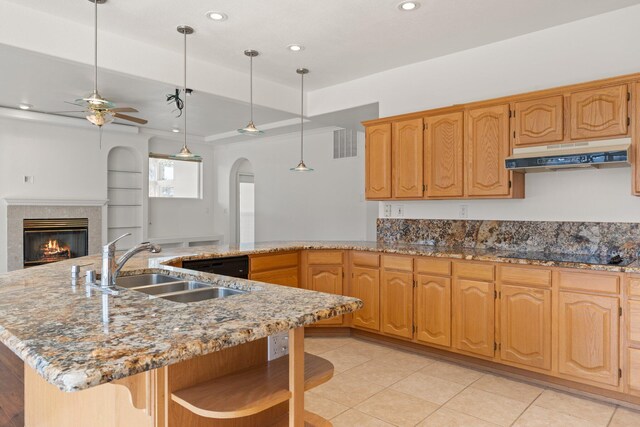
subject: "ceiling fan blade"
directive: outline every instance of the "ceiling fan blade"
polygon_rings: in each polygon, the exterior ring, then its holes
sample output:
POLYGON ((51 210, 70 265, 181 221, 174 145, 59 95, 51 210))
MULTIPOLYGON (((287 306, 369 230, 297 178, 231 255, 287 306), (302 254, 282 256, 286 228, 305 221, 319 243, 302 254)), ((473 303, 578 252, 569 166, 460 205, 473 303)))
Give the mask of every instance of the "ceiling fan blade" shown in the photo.
POLYGON ((49 114, 54 114, 71 113, 87 113, 87 111, 85 110, 75 110, 71 111, 71 110, 69 111, 57 111, 49 112, 49 114))
POLYGON ((76 102, 62 101, 65 103, 76 106, 81 107, 86 107, 86 105, 77 103, 76 102))
POLYGON ((147 120, 134 117, 127 115, 116 113, 115 112, 114 117, 124 120, 130 121, 141 124, 147 124, 148 122, 147 120))
POLYGON ((109 109, 110 111, 115 113, 126 112, 138 112, 138 110, 134 108, 130 107, 122 107, 118 108, 111 108, 109 109))

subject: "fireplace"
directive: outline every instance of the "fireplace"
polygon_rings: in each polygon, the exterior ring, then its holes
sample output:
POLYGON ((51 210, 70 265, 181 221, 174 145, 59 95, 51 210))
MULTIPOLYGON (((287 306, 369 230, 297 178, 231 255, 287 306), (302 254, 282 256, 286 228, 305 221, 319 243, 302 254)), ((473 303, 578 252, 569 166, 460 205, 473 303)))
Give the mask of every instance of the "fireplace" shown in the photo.
POLYGON ((62 218, 60 219, 23 219, 24 268, 88 255, 88 218, 78 218, 72 219, 62 218))

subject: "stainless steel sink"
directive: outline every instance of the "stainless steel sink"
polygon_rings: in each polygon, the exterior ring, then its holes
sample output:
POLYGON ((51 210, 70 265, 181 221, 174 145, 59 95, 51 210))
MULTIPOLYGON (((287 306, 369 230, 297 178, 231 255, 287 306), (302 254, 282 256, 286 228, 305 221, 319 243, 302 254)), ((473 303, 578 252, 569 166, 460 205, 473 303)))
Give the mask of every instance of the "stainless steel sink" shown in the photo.
POLYGON ((201 301, 211 299, 228 297, 228 296, 247 293, 244 291, 216 286, 208 283, 187 280, 166 275, 158 274, 142 274, 131 276, 122 276, 117 278, 116 285, 125 288, 147 294, 152 298, 161 298, 176 302, 187 303, 201 301))

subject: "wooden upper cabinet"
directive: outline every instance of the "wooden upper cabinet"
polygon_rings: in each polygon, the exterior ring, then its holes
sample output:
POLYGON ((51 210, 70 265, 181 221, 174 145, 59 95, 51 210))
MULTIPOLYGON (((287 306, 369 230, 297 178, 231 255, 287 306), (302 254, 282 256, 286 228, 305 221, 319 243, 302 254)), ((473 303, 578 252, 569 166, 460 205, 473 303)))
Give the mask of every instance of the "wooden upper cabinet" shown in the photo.
POLYGON ((353 326, 376 331, 380 331, 380 274, 378 268, 365 268, 353 266, 351 284, 350 290, 353 297, 361 299, 364 304, 363 308, 353 313, 353 326))
POLYGON ((430 276, 418 274, 416 277, 415 306, 416 340, 427 343, 449 347, 451 344, 451 279, 447 277, 430 276))
POLYGON ((572 93, 570 97, 571 119, 570 139, 583 139, 626 135, 628 128, 628 92, 627 85, 620 85, 611 87, 601 88, 572 93))
POLYGON ((467 125, 467 136, 465 148, 467 161, 467 195, 471 197, 481 196, 508 196, 510 192, 510 173, 505 167, 505 158, 510 154, 509 125, 509 104, 488 107, 482 107, 468 110, 466 121, 467 125))
POLYGON ((464 168, 463 147, 464 143, 463 112, 458 112, 424 118, 426 128, 424 132, 425 144, 425 157, 424 162, 426 190, 426 196, 435 198, 454 197, 459 198, 464 196, 464 168))
POLYGON ((515 146, 522 146, 539 144, 560 143, 564 138, 564 97, 559 95, 540 99, 518 102, 515 103, 515 146))
POLYGON ((392 127, 393 131, 392 144, 392 164, 393 190, 392 195, 396 198, 423 198, 423 119, 417 119, 402 121, 393 123, 392 127))
POLYGON ((633 85, 633 99, 635 106, 633 110, 634 114, 632 118, 634 125, 632 127, 633 135, 632 139, 633 143, 632 145, 633 153, 632 169, 633 173, 632 188, 632 193, 637 196, 640 195, 640 82, 635 82, 633 85))
POLYGON ((538 289, 526 287, 503 285, 500 292, 500 356, 502 360, 547 370, 551 369, 551 289, 538 289))
POLYGON ((619 301, 617 297, 599 296, 560 291, 559 296, 558 333, 559 344, 558 353, 558 369, 561 374, 569 375, 576 378, 614 386, 618 386, 619 352, 619 301))
POLYGON ((454 348, 479 355, 493 357, 495 349, 494 328, 494 283, 460 279, 455 279, 452 292, 453 306, 453 322, 454 348))
POLYGON ((391 123, 384 124, 366 127, 365 154, 365 196, 369 199, 379 199, 390 198, 392 195, 392 164, 391 123))
MULTIPOLYGON (((343 295, 343 266, 319 266, 313 265, 308 267, 308 275, 307 288, 315 291, 341 295, 343 295)), ((344 316, 340 315, 335 317, 317 322, 315 325, 342 325, 344 316)))
POLYGON ((409 272, 389 271, 383 270, 381 286, 381 310, 382 320, 381 331, 384 333, 405 338, 412 338, 413 334, 413 274, 409 272))

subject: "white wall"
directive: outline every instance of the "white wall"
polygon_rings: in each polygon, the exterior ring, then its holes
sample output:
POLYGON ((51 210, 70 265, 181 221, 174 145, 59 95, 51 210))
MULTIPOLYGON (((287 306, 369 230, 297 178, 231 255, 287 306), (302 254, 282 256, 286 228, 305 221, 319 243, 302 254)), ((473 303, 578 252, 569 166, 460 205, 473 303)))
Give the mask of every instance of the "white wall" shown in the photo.
POLYGON ((289 171, 299 162, 299 133, 216 146, 214 150, 216 198, 214 215, 217 232, 225 235, 225 241, 229 241, 230 234, 229 201, 231 166, 240 158, 246 158, 251 164, 255 176, 256 206, 256 241, 313 239, 322 240, 362 240, 375 234, 375 214, 367 216, 367 208, 375 210, 375 203, 364 202, 364 178, 363 135, 359 134, 359 157, 333 160, 333 128, 311 131, 305 134, 305 163, 316 170, 306 173, 289 171))
MULTIPOLYGON (((311 116, 379 101, 381 117, 564 85, 640 71, 640 25, 640 5, 616 11, 473 49, 376 74, 335 86, 311 92, 308 97, 308 109, 311 116)), ((640 199, 630 195, 630 168, 616 170, 604 170, 553 172, 526 176, 527 199, 509 201, 489 200, 404 202, 406 218, 457 218, 460 204, 468 204, 470 217, 481 219, 591 220, 598 221, 640 221, 640 199)))
MULTIPOLYGON (((202 167, 203 179, 203 199, 195 199, 149 198, 148 234, 149 238, 189 237, 210 236, 214 234, 213 198, 214 194, 213 149, 211 144, 188 142, 191 151, 203 157, 202 167)), ((173 154, 179 151, 182 145, 182 140, 157 137, 152 137, 149 143, 149 151, 162 154, 173 154)))

